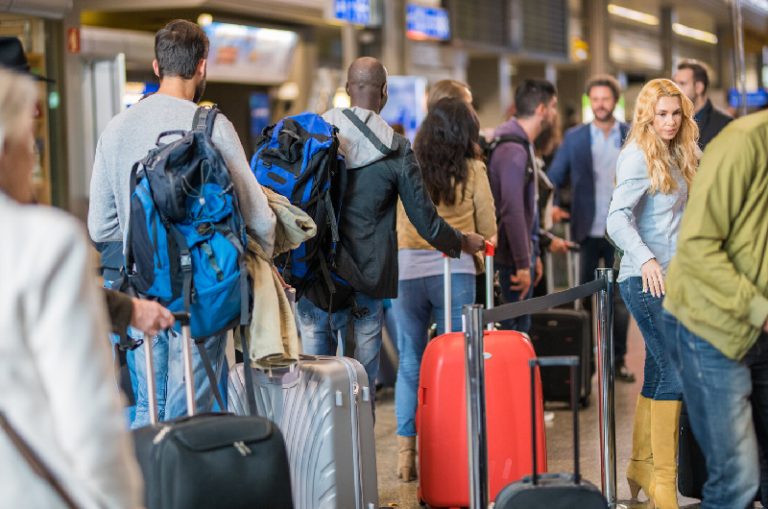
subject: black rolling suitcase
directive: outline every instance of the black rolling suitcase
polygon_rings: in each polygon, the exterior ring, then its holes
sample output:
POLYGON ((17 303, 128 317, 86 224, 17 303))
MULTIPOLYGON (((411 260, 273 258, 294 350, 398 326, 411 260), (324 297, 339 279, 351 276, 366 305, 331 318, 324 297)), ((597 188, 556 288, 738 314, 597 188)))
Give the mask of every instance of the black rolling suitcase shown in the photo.
POLYGON ((188 317, 182 317, 182 332, 185 378, 187 385, 188 416, 171 421, 158 423, 151 341, 144 341, 147 372, 153 374, 147 378, 152 425, 135 430, 133 434, 138 461, 144 475, 147 507, 151 509, 207 509, 217 507, 232 509, 260 508, 279 509, 293 509, 292 503, 289 466, 283 437, 278 428, 269 420, 257 416, 241 417, 230 414, 195 414, 192 376, 191 334, 188 317))
MULTIPOLYGON (((592 351, 591 333, 592 329, 590 313, 583 310, 572 310, 555 308, 533 314, 530 335, 537 357, 542 358, 554 356, 575 356, 579 358, 579 380, 580 392, 578 396, 578 403, 584 407, 588 405, 592 387, 590 366, 592 351)), ((570 380, 569 369, 565 367, 557 367, 542 371, 541 376, 544 397, 545 401, 570 401, 570 380)))
POLYGON ((683 404, 680 417, 679 428, 678 473, 678 488, 681 494, 687 497, 702 499, 703 487, 707 478, 707 473, 705 459, 701 450, 693 434, 685 405, 683 404))
MULTIPOLYGON (((535 365, 543 367, 554 366, 564 367, 571 372, 573 425, 574 447, 574 473, 552 473, 538 474, 536 456, 536 427, 532 425, 533 433, 533 475, 525 478, 506 487, 500 492, 495 501, 495 509, 608 509, 608 502, 595 485, 581 479, 579 465, 579 443, 577 397, 579 381, 577 374, 579 367, 578 357, 570 356, 566 357, 553 357, 530 360, 532 394, 535 394, 535 365)), ((532 417, 536 414, 536 398, 532 396, 532 417)))
MULTIPOLYGON (((580 405, 584 407, 588 405, 592 387, 592 322, 590 313, 582 308, 581 302, 577 301, 574 309, 555 308, 532 314, 530 335, 537 357, 564 356, 577 356, 580 362, 579 379, 581 390, 578 398, 580 405)), ((542 371, 541 376, 543 392, 545 401, 570 401, 569 369, 565 367, 558 367, 542 371)), ((568 270, 568 286, 573 287, 580 283, 577 278, 579 263, 577 251, 570 251, 567 256, 568 270)), ((548 287, 548 293, 554 292, 554 287, 551 283, 548 287)), ((550 267, 552 256, 548 256, 550 267)))

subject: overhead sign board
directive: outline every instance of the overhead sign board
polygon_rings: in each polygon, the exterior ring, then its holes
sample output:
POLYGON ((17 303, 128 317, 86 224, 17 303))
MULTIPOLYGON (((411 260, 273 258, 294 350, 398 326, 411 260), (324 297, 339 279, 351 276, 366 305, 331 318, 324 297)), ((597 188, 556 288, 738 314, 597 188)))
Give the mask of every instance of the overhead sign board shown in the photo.
MULTIPOLYGON (((756 91, 747 92, 746 96, 747 108, 761 108, 768 105, 768 90, 764 89, 760 89, 756 91)), ((735 108, 741 107, 742 103, 742 95, 737 89, 731 88, 728 93, 728 101, 729 105, 735 108)))
POLYGON ((203 27, 209 39, 209 54, 207 72, 209 81, 271 84, 280 83, 286 80, 291 67, 294 49, 298 41, 297 32, 214 22, 203 27))
POLYGON ((451 36, 449 12, 445 9, 414 4, 408 4, 406 11, 406 34, 409 39, 416 40, 430 40, 445 41, 450 39, 451 36))
POLYGON ((372 17, 371 12, 371 0, 334 0, 334 17, 338 20, 354 24, 367 25, 371 24, 372 17))

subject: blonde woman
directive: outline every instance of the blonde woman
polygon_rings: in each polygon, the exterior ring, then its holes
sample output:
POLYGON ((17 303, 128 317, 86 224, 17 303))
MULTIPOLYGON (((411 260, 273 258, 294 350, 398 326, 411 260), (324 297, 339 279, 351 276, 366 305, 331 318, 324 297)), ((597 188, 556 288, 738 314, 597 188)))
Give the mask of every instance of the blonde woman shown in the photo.
POLYGON ((666 79, 656 79, 647 83, 639 94, 630 133, 617 162, 617 183, 613 195, 607 223, 608 234, 624 253, 618 278, 621 295, 642 332, 646 347, 643 388, 638 399, 634 425, 632 457, 627 470, 627 479, 634 499, 641 488, 650 499, 651 505, 662 509, 677 509, 676 464, 678 425, 682 394, 680 382, 666 354, 662 332, 662 304, 665 292, 664 281, 667 267, 675 251, 680 221, 688 196, 688 188, 696 171, 699 153, 697 145, 698 128, 693 118, 693 105, 674 82, 666 79))
POLYGON ((0 401, 0 412, 11 427, 0 429, 0 507, 65 508, 64 495, 69 497, 73 506, 84 508, 133 508, 142 506, 142 483, 130 436, 126 429, 106 339, 107 331, 104 306, 88 265, 88 246, 81 227, 73 218, 51 208, 23 204, 31 200, 33 191, 35 84, 30 78, 0 68, 0 224, 4 237, 0 247, 0 401), (10 439, 14 432, 30 446, 61 486, 64 496, 60 495, 25 460, 20 448, 10 439))

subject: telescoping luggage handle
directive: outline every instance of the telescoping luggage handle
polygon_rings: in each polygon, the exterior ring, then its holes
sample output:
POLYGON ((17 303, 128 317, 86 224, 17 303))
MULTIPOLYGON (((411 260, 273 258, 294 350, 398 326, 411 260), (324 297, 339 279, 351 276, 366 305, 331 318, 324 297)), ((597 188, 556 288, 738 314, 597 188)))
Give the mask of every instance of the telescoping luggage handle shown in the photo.
MULTIPOLYGON (((182 352, 184 367, 184 373, 187 407, 187 414, 191 416, 196 414, 196 407, 194 383, 194 375, 192 361, 192 352, 191 347, 192 339, 189 313, 185 312, 172 313, 176 321, 180 322, 182 335, 182 352)), ((145 365, 147 376, 147 388, 149 404, 150 423, 154 425, 158 423, 158 408, 157 403, 156 380, 153 358, 153 348, 152 339, 144 340, 145 352, 145 365)))
POLYGON ((532 448, 533 455, 532 462, 532 485, 538 485, 537 446, 536 403, 536 366, 545 367, 566 366, 570 367, 571 405, 573 416, 573 436, 574 458, 573 478, 575 485, 581 482, 579 459, 580 454, 579 447, 578 398, 580 391, 578 371, 579 361, 578 356, 549 356, 529 360, 530 371, 532 448))
MULTIPOLYGON (((494 267, 495 245, 489 241, 485 241, 485 282, 486 292, 485 296, 486 304, 486 309, 491 309, 494 305, 494 267)), ((451 260, 449 256, 443 254, 444 264, 444 332, 452 332, 452 316, 451 309, 452 307, 451 260)), ((486 328, 493 331, 493 324, 489 323, 486 328)))

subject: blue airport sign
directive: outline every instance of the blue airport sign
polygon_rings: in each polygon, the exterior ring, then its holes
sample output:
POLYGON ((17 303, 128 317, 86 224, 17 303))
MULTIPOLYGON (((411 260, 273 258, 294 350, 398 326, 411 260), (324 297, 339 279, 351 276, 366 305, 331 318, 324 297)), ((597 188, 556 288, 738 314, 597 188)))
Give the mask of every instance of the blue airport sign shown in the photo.
MULTIPOLYGON (((761 108, 768 105, 768 90, 764 89, 759 89, 759 90, 747 93, 747 108, 761 108)), ((732 107, 737 108, 742 105, 742 97, 740 92, 736 88, 731 88, 728 93, 728 104, 732 107)))
POLYGON ((335 0, 334 5, 334 14, 336 19, 354 24, 367 25, 371 24, 371 0, 335 0))
POLYGON ((407 4, 406 18, 407 38, 415 40, 435 40, 444 41, 449 40, 451 36, 449 15, 446 9, 425 6, 414 4, 407 4))

